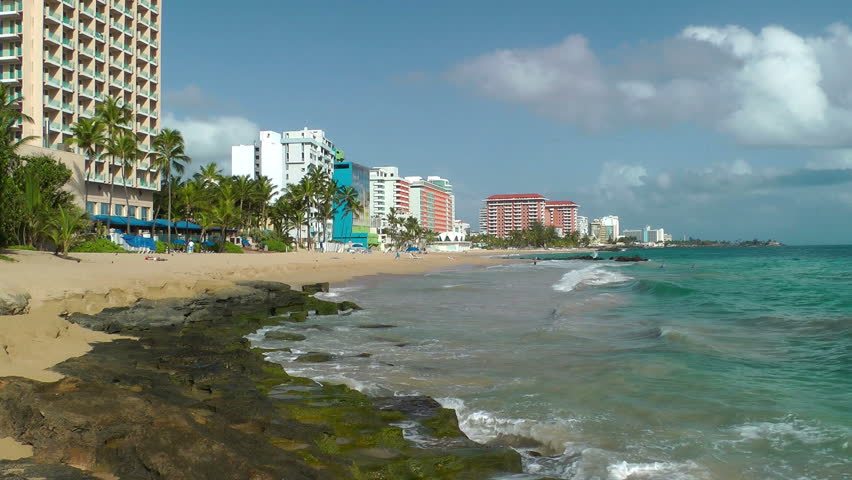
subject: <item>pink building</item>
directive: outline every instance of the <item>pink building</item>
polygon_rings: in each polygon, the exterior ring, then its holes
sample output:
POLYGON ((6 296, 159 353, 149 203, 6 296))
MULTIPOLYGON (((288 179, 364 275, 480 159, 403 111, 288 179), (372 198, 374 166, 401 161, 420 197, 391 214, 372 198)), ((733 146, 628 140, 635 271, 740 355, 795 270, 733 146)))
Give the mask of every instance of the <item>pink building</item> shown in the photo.
POLYGON ((481 223, 480 227, 482 231, 501 238, 506 238, 511 231, 528 229, 535 222, 561 229, 563 236, 577 230, 577 210, 579 206, 575 203, 570 201, 550 201, 540 194, 528 193, 526 194, 506 194, 492 195, 485 200, 486 204, 481 215, 481 223))

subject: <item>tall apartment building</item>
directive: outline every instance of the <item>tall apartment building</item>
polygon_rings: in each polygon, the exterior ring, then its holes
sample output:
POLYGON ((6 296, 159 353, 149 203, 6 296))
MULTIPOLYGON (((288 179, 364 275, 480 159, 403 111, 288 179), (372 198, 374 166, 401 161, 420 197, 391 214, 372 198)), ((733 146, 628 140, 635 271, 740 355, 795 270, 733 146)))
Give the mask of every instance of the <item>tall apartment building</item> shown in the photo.
POLYGON ((20 138, 30 136, 37 137, 21 150, 26 154, 49 154, 69 165, 77 178, 72 179, 79 202, 87 198, 86 209, 91 214, 126 215, 149 221, 153 203, 153 192, 159 189, 160 176, 147 159, 138 160, 126 175, 118 162, 107 162, 105 158, 95 160, 84 158, 79 149, 68 147, 64 143, 71 135, 71 126, 80 119, 94 117, 96 106, 108 96, 116 97, 133 110, 133 119, 124 128, 137 136, 140 148, 145 153, 152 152, 151 145, 160 128, 160 58, 161 0, 0 0, 0 81, 12 90, 13 97, 23 97, 22 110, 34 121, 22 123, 16 135, 20 138), (130 187, 130 211, 125 213, 124 186, 130 187), (109 191, 112 184, 119 188, 114 188, 113 211, 108 213, 109 191))
POLYGON ((486 205, 480 215, 480 229, 485 233, 503 238, 507 237, 511 231, 526 230, 534 223, 539 223, 557 228, 559 232, 563 236, 577 230, 577 211, 580 206, 571 201, 550 201, 542 195, 533 193, 524 194, 506 194, 492 195, 485 200, 486 205))
POLYGON ((504 194, 492 195, 485 200, 487 213, 487 233, 504 239, 511 231, 528 229, 534 222, 541 222, 544 217, 545 206, 547 199, 539 194, 531 193, 527 194, 504 194))
POLYGON ((326 136, 324 130, 312 130, 306 129, 280 133, 273 131, 260 131, 256 142, 252 145, 232 145, 231 160, 231 174, 256 178, 262 175, 270 178, 272 183, 276 186, 274 198, 277 198, 288 185, 299 183, 306 174, 311 166, 331 174, 335 161, 342 160, 341 153, 326 136))
POLYGON ((581 216, 577 215, 577 231, 580 232, 581 237, 589 235, 589 218, 585 216, 581 216))
POLYGON ((577 215, 578 205, 571 201, 547 201, 545 204, 544 218, 542 223, 546 225, 555 227, 563 236, 578 230, 577 215))
POLYGON ((392 208, 397 210, 397 216, 405 216, 411 212, 410 197, 410 183, 400 176, 397 166, 373 167, 370 172, 370 187, 371 205, 370 214, 374 227, 383 229, 388 227, 387 218, 392 208))
POLYGON ((411 214, 418 220, 421 227, 437 232, 452 232, 453 228, 454 197, 452 193, 452 186, 447 180, 440 177, 427 177, 411 176, 404 179, 410 183, 410 204, 411 214))

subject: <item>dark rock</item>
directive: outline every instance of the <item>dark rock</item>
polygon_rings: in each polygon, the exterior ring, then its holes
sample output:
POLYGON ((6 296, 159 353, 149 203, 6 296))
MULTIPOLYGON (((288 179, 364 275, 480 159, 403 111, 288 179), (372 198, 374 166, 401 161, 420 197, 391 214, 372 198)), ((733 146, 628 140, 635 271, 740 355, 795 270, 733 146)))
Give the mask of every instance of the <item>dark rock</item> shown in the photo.
POLYGON ((350 301, 343 301, 338 304, 338 307, 340 311, 356 310, 362 310, 362 307, 361 307, 355 303, 350 301))
POLYGON ((614 261, 619 262, 644 262, 649 260, 641 257, 637 255, 635 256, 618 256, 613 258, 614 261))
POLYGON ((264 338, 272 340, 295 341, 302 341, 306 339, 306 336, 301 334, 283 331, 277 330, 273 330, 265 333, 264 338))
POLYGON ((308 317, 308 311, 300 311, 298 312, 293 312, 289 314, 286 320, 290 322, 297 322, 301 323, 306 321, 308 317))
POLYGON ((69 466, 58 464, 41 464, 33 462, 30 458, 14 461, 4 461, 0 460, 0 479, 7 480, 27 480, 40 479, 63 480, 98 480, 99 477, 92 476, 88 473, 69 466))
POLYGON ((297 357, 295 361, 302 362, 309 362, 313 363, 326 362, 330 361, 334 358, 331 354, 319 352, 309 352, 298 357, 297 357))
POLYGON ((359 354, 354 357, 361 358, 369 358, 373 355, 370 353, 361 353, 359 354))
POLYGON ((329 292, 329 282, 318 283, 305 285, 301 287, 302 292, 310 294, 321 293, 319 292, 325 293, 329 292))
POLYGON ((401 347, 399 348, 405 347, 410 345, 410 343, 398 343, 394 345, 397 347, 401 347))
POLYGON ((28 313, 29 309, 29 302, 31 298, 30 293, 16 292, 4 292, 0 291, 0 315, 18 315, 28 313))
POLYGON ((564 260, 575 260, 594 261, 598 261, 603 260, 603 258, 596 256, 587 255, 583 255, 581 256, 577 256, 565 258, 564 260))
POLYGON ((396 325, 384 324, 367 324, 365 325, 358 325, 358 328, 369 329, 383 329, 394 328, 398 327, 396 325))

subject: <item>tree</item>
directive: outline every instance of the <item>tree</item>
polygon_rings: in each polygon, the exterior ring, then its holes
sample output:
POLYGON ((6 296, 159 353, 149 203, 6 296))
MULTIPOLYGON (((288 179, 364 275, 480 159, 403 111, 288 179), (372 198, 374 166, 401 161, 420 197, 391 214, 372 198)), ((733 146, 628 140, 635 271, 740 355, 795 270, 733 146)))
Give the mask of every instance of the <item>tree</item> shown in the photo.
POLYGON ((18 148, 26 142, 37 137, 31 136, 17 139, 18 126, 24 123, 31 123, 32 119, 21 111, 23 98, 15 98, 11 89, 6 84, 0 84, 0 212, 4 212, 0 216, 0 246, 8 244, 14 234, 16 220, 13 214, 17 200, 18 191, 12 180, 12 172, 18 167, 20 158, 17 153, 18 148))
POLYGON ((127 188, 128 178, 141 154, 136 137, 131 131, 115 138, 110 139, 107 150, 111 157, 120 159, 122 176, 122 180, 125 196, 126 212, 125 210, 126 224, 126 232, 130 232, 129 197, 129 193, 127 188))
POLYGON ((307 208, 306 207, 306 197, 303 186, 300 184, 291 185, 286 192, 284 197, 287 204, 287 210, 291 213, 291 218, 296 229, 296 251, 301 246, 302 236, 302 227, 305 221, 307 208))
POLYGON ((200 171, 195 174, 193 178, 201 182, 204 187, 214 186, 218 186, 222 178, 222 172, 214 162, 211 162, 201 167, 200 171))
POLYGON ((73 246, 83 240, 81 233, 86 227, 88 223, 86 213, 77 207, 73 206, 60 206, 57 210, 55 216, 51 219, 49 231, 49 235, 56 246, 56 254, 66 256, 73 246))
MULTIPOLYGON (((77 145, 85 153, 86 157, 90 162, 96 159, 99 151, 105 149, 107 142, 104 125, 98 118, 80 118, 72 127, 72 136, 64 141, 67 144, 77 145)), ((84 204, 88 207, 88 188, 85 188, 84 204)), ((87 167, 86 172, 86 178, 88 181, 90 172, 87 167)))
POLYGON ((260 205, 259 226, 262 228, 266 228, 268 219, 267 214, 269 203, 271 202, 275 189, 270 178, 265 176, 260 176, 255 180, 252 195, 252 200, 260 205))
POLYGON ((220 227, 222 235, 219 247, 220 252, 224 251, 227 233, 227 230, 233 227, 238 222, 238 213, 235 204, 236 195, 231 185, 227 184, 223 184, 220 189, 219 195, 216 202, 210 210, 211 219, 214 225, 220 227))
POLYGON ((359 193, 353 186, 343 186, 338 191, 337 202, 343 210, 345 216, 350 216, 350 231, 348 237, 352 237, 352 230, 351 226, 355 219, 360 216, 362 206, 359 197, 359 193))
POLYGON ((152 165, 158 168, 160 171, 165 173, 164 181, 167 182, 168 193, 167 246, 171 247, 172 200, 172 171, 182 176, 185 170, 185 166, 191 162, 190 158, 185 152, 185 143, 181 133, 173 129, 163 129, 155 138, 153 142, 153 147, 154 151, 152 161, 152 165))
POLYGON ((246 221, 244 209, 244 204, 251 202, 252 198, 252 194, 255 187, 254 182, 249 176, 234 176, 229 180, 233 186, 234 192, 237 198, 239 217, 241 226, 245 225, 249 222, 246 221))
MULTIPOLYGON (((124 131, 132 121, 132 110, 122 101, 113 96, 109 96, 101 103, 96 106, 96 118, 103 124, 106 131, 107 139, 108 143, 114 145, 124 135, 124 131)), ((108 166, 108 176, 110 179, 110 186, 109 201, 107 221, 107 233, 111 225, 111 217, 113 213, 113 202, 115 181, 115 176, 113 172, 113 167, 116 166, 114 154, 110 154, 110 162, 108 166)), ((124 168, 124 162, 118 164, 122 171, 124 168)))

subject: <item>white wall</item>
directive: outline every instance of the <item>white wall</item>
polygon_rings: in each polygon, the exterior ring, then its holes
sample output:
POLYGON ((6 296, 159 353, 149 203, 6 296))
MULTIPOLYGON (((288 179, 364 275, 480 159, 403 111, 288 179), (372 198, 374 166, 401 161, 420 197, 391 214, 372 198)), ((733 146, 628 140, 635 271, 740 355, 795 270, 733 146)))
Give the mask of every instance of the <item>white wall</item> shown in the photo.
POLYGON ((273 131, 260 131, 259 136, 260 164, 260 174, 264 176, 269 177, 272 183, 276 187, 273 197, 273 201, 280 196, 280 192, 286 185, 285 178, 283 148, 281 141, 281 134, 273 131))
POLYGON ((254 145, 237 145, 232 146, 231 159, 231 168, 230 175, 255 177, 255 149, 254 145))

